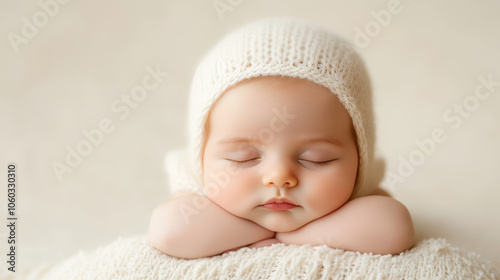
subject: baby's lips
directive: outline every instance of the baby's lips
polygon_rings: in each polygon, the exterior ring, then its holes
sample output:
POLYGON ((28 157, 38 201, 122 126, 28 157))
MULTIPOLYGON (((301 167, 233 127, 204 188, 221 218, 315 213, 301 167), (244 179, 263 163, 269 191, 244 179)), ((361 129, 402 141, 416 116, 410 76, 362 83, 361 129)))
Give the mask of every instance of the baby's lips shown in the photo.
POLYGON ((260 206, 269 210, 289 210, 297 207, 301 207, 302 206, 296 204, 292 201, 288 199, 284 198, 272 198, 260 206))
POLYGON ((272 198, 263 204, 263 205, 270 204, 280 204, 284 203, 289 204, 296 206, 299 206, 292 201, 286 198, 272 198))

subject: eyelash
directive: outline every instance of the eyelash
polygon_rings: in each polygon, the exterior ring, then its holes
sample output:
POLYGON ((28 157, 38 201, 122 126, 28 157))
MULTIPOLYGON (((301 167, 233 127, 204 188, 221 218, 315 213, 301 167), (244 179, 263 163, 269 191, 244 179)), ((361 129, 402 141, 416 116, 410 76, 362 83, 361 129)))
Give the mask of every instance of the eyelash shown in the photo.
POLYGON ((324 161, 318 162, 314 161, 302 160, 304 159, 300 160, 299 158, 299 161, 304 161, 308 163, 309 164, 311 164, 317 166, 322 166, 332 162, 336 160, 335 159, 324 161))
MULTIPOLYGON (((310 164, 317 166, 322 166, 332 162, 336 160, 336 159, 329 160, 325 161, 318 162, 314 161, 311 161, 300 159, 297 161, 304 161, 310 164)), ((231 162, 231 163, 239 166, 240 165, 251 162, 252 161, 260 159, 258 158, 255 158, 251 159, 240 161, 236 160, 228 159, 225 159, 231 162)))
POLYGON ((231 162, 232 164, 236 165, 240 165, 256 160, 260 158, 252 158, 254 159, 250 159, 241 161, 229 159, 225 159, 231 162))

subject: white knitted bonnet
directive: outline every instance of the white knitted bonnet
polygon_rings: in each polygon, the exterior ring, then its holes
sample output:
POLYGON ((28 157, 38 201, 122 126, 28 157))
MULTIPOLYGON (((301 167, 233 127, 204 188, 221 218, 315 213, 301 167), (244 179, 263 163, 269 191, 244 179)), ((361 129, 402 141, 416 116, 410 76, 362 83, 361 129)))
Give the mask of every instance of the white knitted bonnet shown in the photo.
POLYGON ((275 75, 307 79, 327 88, 336 95, 351 117, 356 132, 359 157, 358 175, 352 198, 370 194, 376 186, 365 184, 374 151, 374 125, 372 109, 370 82, 362 61, 351 45, 321 27, 302 20, 286 18, 269 18, 259 20, 244 26, 226 36, 203 58, 195 73, 190 94, 188 123, 189 147, 182 152, 171 153, 167 160, 167 168, 170 181, 170 186, 173 191, 183 190, 203 194, 201 155, 204 141, 204 129, 209 111, 221 95, 230 87, 243 80, 259 76, 268 76, 275 75))

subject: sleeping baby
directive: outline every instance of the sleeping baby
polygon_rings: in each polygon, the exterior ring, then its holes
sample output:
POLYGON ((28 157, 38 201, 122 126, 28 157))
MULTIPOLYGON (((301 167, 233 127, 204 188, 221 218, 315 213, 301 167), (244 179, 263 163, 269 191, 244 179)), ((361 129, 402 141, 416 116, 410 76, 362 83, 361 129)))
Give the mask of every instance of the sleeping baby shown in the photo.
POLYGON ((362 61, 350 45, 319 26, 301 20, 285 18, 270 18, 250 23, 230 34, 217 44, 200 63, 195 73, 189 103, 189 147, 168 155, 167 166, 173 196, 154 210, 150 221, 149 240, 155 248, 171 256, 190 259, 212 256, 245 247, 269 246, 275 243, 323 245, 340 249, 378 254, 398 254, 412 247, 414 240, 414 228, 409 212, 401 203, 379 191, 373 170, 375 141, 370 82, 362 61))

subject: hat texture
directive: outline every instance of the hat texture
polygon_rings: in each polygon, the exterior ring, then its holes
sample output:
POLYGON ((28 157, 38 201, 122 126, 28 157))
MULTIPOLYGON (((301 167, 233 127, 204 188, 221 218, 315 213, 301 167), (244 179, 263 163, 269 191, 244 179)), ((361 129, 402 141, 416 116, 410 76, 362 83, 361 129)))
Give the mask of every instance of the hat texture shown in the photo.
POLYGON ((167 169, 170 181, 170 186, 173 191, 183 190, 203 194, 202 167, 202 157, 206 122, 209 112, 215 103, 227 89, 241 81, 260 76, 282 76, 306 79, 325 87, 335 94, 350 115, 356 133, 359 158, 358 174, 352 198, 370 194, 377 186, 368 183, 369 168, 373 159, 375 140, 370 81, 362 60, 351 45, 320 26, 303 20, 287 18, 266 18, 247 24, 226 36, 205 56, 195 71, 189 99, 188 131, 189 147, 183 151, 172 153, 167 157, 167 169))

